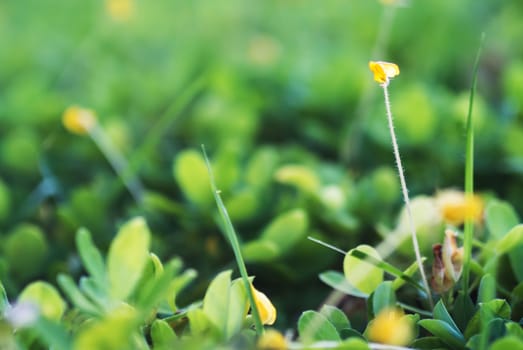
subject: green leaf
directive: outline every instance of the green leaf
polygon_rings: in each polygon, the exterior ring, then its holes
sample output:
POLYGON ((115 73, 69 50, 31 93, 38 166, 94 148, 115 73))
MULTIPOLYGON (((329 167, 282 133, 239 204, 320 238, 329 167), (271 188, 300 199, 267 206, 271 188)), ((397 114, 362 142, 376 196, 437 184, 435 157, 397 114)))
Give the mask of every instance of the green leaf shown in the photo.
POLYGON ((510 319, 511 314, 511 310, 510 306, 506 300, 504 299, 495 299, 481 305, 481 307, 487 307, 491 310, 493 314, 501 318, 506 319, 510 319))
POLYGON ((145 284, 139 287, 135 303, 137 308, 146 314, 152 312, 162 300, 171 297, 169 294, 173 276, 178 266, 176 260, 174 260, 169 262, 158 276, 154 276, 146 281, 145 284))
POLYGON ((479 304, 479 309, 470 320, 465 331, 465 338, 469 339, 475 334, 479 333, 481 329, 481 325, 486 324, 495 317, 499 317, 505 319, 510 319, 511 309, 508 303, 503 299, 496 299, 483 303, 479 304))
POLYGON ((222 146, 215 155, 212 164, 216 183, 220 190, 226 193, 230 192, 234 185, 238 182, 241 172, 239 165, 239 148, 232 146, 222 146))
POLYGON ((370 256, 378 260, 382 260, 379 254, 373 247, 366 245, 361 245, 356 248, 348 252, 345 257, 343 262, 344 274, 347 280, 358 289, 365 293, 372 293, 383 280, 383 270, 371 263, 367 262, 367 256, 370 256), (352 255, 355 251, 364 253, 365 257, 363 259, 359 256, 357 257, 352 255))
POLYGON ((174 341, 177 339, 176 334, 166 321, 160 319, 156 319, 151 326, 151 336, 153 344, 155 350, 163 349, 167 350, 168 349, 172 349, 174 341))
POLYGON ((38 281, 27 285, 18 297, 18 302, 31 302, 37 305, 42 315, 49 320, 59 321, 61 318, 66 308, 66 304, 56 289, 47 282, 38 281))
POLYGON ((228 323, 230 294, 231 276, 232 271, 228 270, 219 274, 213 279, 208 288, 204 297, 203 304, 203 310, 208 319, 220 333, 221 337, 225 338, 227 333, 226 332, 228 323))
POLYGON ((391 281, 387 281, 381 283, 376 289, 373 294, 372 302, 373 310, 374 315, 378 315, 381 310, 392 307, 396 306, 396 298, 394 290, 391 281))
POLYGON ((508 336, 497 340, 490 346, 489 350, 505 350, 509 349, 514 350, 522 350, 523 348, 523 340, 520 338, 513 336, 508 336))
POLYGON ((7 308, 9 307, 9 303, 5 289, 1 281, 0 282, 0 314, 3 314, 6 309, 7 308))
POLYGON ((345 328, 340 330, 339 331, 340 336, 342 339, 346 339, 355 337, 359 338, 363 340, 367 340, 366 339, 361 333, 354 329, 350 328, 345 328))
POLYGON ((117 235, 112 242, 108 252, 107 263, 109 290, 111 297, 118 300, 125 300, 133 291, 140 278, 149 258, 150 232, 143 218, 138 217, 126 223, 119 231, 117 235))
MULTIPOLYGON (((486 349, 486 344, 496 339, 500 338, 504 336, 506 332, 505 323, 507 321, 499 318, 492 318, 482 326, 481 332, 471 337, 466 344, 467 348, 474 349, 486 349)), ((485 311, 483 308, 481 312, 485 311)), ((491 315, 488 316, 491 317, 491 315)))
POLYGON ((187 314, 192 335, 197 336, 205 334, 210 331, 214 336, 219 337, 221 336, 217 327, 210 321, 205 312, 202 309, 196 308, 188 311, 187 314))
POLYGON ((439 319, 425 319, 419 321, 418 324, 440 339, 452 349, 465 349, 465 340, 461 334, 454 328, 446 322, 439 319))
POLYGON ((511 335, 516 336, 523 340, 523 329, 520 324, 516 323, 517 322, 508 321, 505 325, 507 333, 507 334, 511 335))
POLYGON ((425 337, 414 340, 410 345, 412 349, 425 349, 429 350, 440 349, 445 349, 447 348, 446 344, 438 337, 433 336, 429 337, 425 337))
MULTIPOLYGON (((409 284, 423 292, 425 292, 425 290, 421 284, 417 282, 409 275, 404 273, 399 269, 377 257, 362 250, 356 248, 347 253, 365 262, 366 263, 371 264, 381 269, 391 275, 395 277, 400 278, 409 283, 409 284)), ((423 261, 426 259, 422 259, 423 261)))
POLYGON ((513 315, 514 319, 519 319, 523 318, 523 282, 520 282, 512 291, 510 298, 513 311, 513 315))
POLYGON ((210 190, 210 181, 205 161, 201 154, 194 150, 186 150, 179 153, 175 160, 173 168, 174 176, 180 187, 184 195, 192 202, 202 207, 208 207, 212 202, 212 193, 210 190))
POLYGON ((181 203, 177 202, 170 198, 160 193, 157 193, 149 190, 144 193, 143 201, 143 205, 146 210, 153 213, 160 212, 177 216, 185 214, 185 209, 181 203))
POLYGON ((100 288, 92 278, 84 276, 80 278, 79 285, 80 290, 94 303, 99 306, 103 307, 109 303, 107 296, 103 290, 100 290, 100 288))
POLYGON ((260 336, 263 334, 263 326, 258 308, 256 304, 253 289, 249 286, 250 281, 242 254, 239 240, 221 197, 214 178, 212 169, 204 147, 202 144, 202 150, 204 159, 208 173, 212 192, 222 220, 223 228, 225 234, 233 250, 237 265, 247 293, 252 310, 252 318, 254 322, 257 335, 260 336))
POLYGON ((343 350, 369 350, 371 349, 368 344, 365 340, 359 337, 352 337, 340 343, 336 349, 343 350))
POLYGON ((490 301, 494 299, 496 291, 496 281, 494 277, 490 274, 485 274, 482 278, 480 282, 478 294, 478 303, 485 303, 490 301))
POLYGON ((60 274, 57 278, 58 285, 60 286, 73 305, 82 311, 87 313, 91 315, 101 315, 103 311, 84 295, 78 288, 73 280, 70 276, 64 274, 60 274))
POLYGON ((310 310, 302 313, 298 321, 298 330, 301 342, 310 343, 317 341, 341 341, 340 337, 336 328, 325 316, 315 311, 310 310))
POLYGON ((515 226, 496 243, 496 252, 500 255, 510 251, 516 247, 523 244, 523 224, 518 224, 520 225, 515 226))
POLYGON ((137 334, 139 325, 141 321, 133 308, 126 304, 122 304, 119 308, 112 310, 110 314, 99 320, 93 321, 85 325, 75 337, 73 350, 95 349, 117 350, 120 349, 137 349, 133 341, 137 334))
POLYGON ((228 339, 235 335, 239 333, 241 329, 249 308, 249 304, 246 290, 243 283, 243 281, 241 278, 233 281, 230 288, 228 316, 227 320, 226 335, 226 339, 228 339))
POLYGON ((334 325, 338 332, 344 329, 351 328, 351 325, 349 320, 343 311, 338 308, 334 306, 328 305, 324 305, 319 312, 323 315, 334 325))
POLYGON ((196 270, 192 269, 186 269, 183 273, 172 280, 169 286, 169 297, 168 302, 172 312, 177 311, 176 298, 179 292, 184 288, 197 277, 198 274, 196 270))
POLYGON ((434 319, 440 320, 447 323, 455 332, 460 334, 461 336, 461 332, 448 312, 443 303, 441 299, 435 306, 433 310, 433 313, 434 319))
POLYGON ((265 147, 258 147, 257 149, 250 159, 246 167, 244 176, 247 184, 257 188, 261 188, 273 180, 273 174, 280 157, 279 153, 274 148, 263 146, 265 147))
POLYGON ((307 213, 302 209, 295 209, 283 214, 282 214, 272 221, 263 231, 259 239, 250 242, 244 245, 242 252, 246 260, 253 262, 271 261, 285 254, 301 240, 306 236, 308 225, 308 220, 307 213))
POLYGON ((278 257, 280 252, 278 246, 273 242, 259 239, 246 243, 242 248, 242 254, 245 260, 251 262, 267 262, 272 261, 278 257))
POLYGON ((324 272, 319 275, 320 280, 327 284, 332 288, 344 293, 350 295, 360 298, 368 298, 369 294, 361 291, 355 287, 346 279, 344 275, 336 271, 329 270, 329 271, 324 272))
POLYGON ((263 231, 260 239, 272 242, 277 246, 279 250, 278 253, 281 255, 285 253, 297 243, 305 237, 309 226, 307 213, 302 209, 298 208, 282 214, 275 218, 263 231))
POLYGON ((63 324, 59 324, 49 320, 45 318, 39 318, 34 325, 30 328, 35 331, 40 339, 46 344, 47 344, 49 349, 62 350, 66 350, 71 349, 72 344, 72 340, 68 331, 64 328, 63 324))
POLYGON ((509 203, 501 201, 496 200, 492 200, 486 208, 485 219, 487 227, 492 237, 496 239, 500 239, 515 226, 519 223, 519 219, 517 213, 509 203))
POLYGON ((277 182, 285 184, 295 186, 300 190, 306 193, 316 193, 318 190, 320 185, 320 181, 315 173, 309 168, 303 165, 299 165, 289 164, 281 167, 277 170, 274 176, 277 182))
POLYGON ((452 316, 460 330, 460 331, 464 332, 466 328, 468 323, 472 317, 475 311, 474 305, 469 295, 464 293, 460 290, 456 299, 454 303, 454 307, 452 311, 452 316))
POLYGON ((88 273, 92 276, 100 288, 106 288, 106 274, 104 261, 102 255, 93 242, 89 230, 82 228, 78 230, 76 237, 76 243, 83 265, 88 273))
MULTIPOLYGON (((411 277, 419 270, 419 266, 416 260, 408 267, 403 271, 402 275, 396 277, 393 281, 393 290, 397 290, 404 285, 406 281, 404 277, 406 277, 405 276, 413 278, 411 277)), ((422 259, 422 263, 424 263, 426 259, 424 256, 422 259)))

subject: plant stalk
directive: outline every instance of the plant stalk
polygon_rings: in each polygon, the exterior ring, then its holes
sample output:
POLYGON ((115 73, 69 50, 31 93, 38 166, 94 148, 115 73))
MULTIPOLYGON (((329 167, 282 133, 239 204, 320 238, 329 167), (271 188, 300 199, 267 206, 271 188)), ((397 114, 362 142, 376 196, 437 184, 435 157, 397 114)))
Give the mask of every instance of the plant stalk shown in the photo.
MULTIPOLYGON (((483 32, 480 41, 480 45, 477 52, 473 69, 473 74, 469 100, 468 112, 466 128, 466 150, 465 173, 465 193, 466 201, 473 197, 473 179, 474 157, 474 138, 472 112, 475 93, 480 56, 485 36, 483 32)), ((468 288, 470 276, 470 263, 472 251, 474 225, 473 224, 473 218, 466 215, 464 227, 463 259, 462 290, 464 294, 468 294, 468 288)))
POLYGON ((414 223, 413 219, 407 187, 397 141, 395 133, 387 85, 388 87, 388 82, 381 85, 383 87, 388 125, 391 137, 392 145, 401 185, 404 200, 411 232, 412 241, 416 259, 422 279, 423 285, 429 301, 431 308, 433 308, 433 302, 431 293, 423 267, 423 263, 418 242, 414 223))

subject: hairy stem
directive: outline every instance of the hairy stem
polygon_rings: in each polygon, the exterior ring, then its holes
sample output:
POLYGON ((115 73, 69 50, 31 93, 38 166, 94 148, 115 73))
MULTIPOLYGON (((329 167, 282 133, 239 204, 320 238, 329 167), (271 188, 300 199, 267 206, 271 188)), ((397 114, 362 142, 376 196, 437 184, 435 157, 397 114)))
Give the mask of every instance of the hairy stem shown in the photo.
POLYGON ((417 263, 421 274, 423 284, 432 309, 433 303, 431 293, 423 267, 423 265, 413 219, 408 192, 407 188, 398 146, 394 129, 393 120, 391 111, 388 91, 387 87, 388 83, 382 84, 384 94, 386 111, 393 149, 401 185, 404 200, 407 212, 408 219, 411 232, 413 246, 415 253, 417 263))

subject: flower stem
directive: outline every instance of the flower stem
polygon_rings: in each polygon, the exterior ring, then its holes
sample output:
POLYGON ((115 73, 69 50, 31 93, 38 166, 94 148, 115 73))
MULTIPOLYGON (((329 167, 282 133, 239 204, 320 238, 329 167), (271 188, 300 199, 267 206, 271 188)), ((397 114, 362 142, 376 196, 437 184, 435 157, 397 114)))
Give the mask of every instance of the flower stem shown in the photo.
POLYGON ((394 154, 400 180, 402 191, 407 213, 412 239, 412 241, 417 263, 421 274, 422 280, 431 308, 433 308, 433 302, 430 290, 424 270, 418 242, 414 224, 406 182, 404 174, 398 146, 394 129, 393 120, 391 111, 388 91, 387 87, 388 83, 382 84, 384 94, 386 111, 393 149, 394 154))
POLYGON ((137 204, 141 204, 143 199, 143 186, 137 177, 132 174, 127 174, 126 171, 128 164, 125 158, 114 145, 103 129, 97 124, 88 130, 89 135, 100 150, 104 155, 125 186, 126 186, 129 192, 137 204))
MULTIPOLYGON (((485 35, 483 32, 474 65, 472 82, 470 91, 466 130, 466 149, 465 172, 465 195, 467 199, 473 197, 473 179, 474 157, 474 136, 472 112, 474 100, 479 65, 479 61, 484 40, 485 35)), ((466 216, 464 228, 464 241, 463 245, 464 249, 463 259, 462 292, 467 295, 470 276, 470 263, 472 252, 472 245, 474 234, 473 218, 466 216)))

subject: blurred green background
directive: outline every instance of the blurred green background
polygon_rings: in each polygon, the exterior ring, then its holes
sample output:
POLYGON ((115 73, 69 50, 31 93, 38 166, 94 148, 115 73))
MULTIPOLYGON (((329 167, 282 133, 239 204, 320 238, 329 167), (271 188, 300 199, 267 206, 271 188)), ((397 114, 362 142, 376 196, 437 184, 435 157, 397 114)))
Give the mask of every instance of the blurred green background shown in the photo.
POLYGON ((117 226, 135 214, 145 216, 155 235, 154 250, 162 258, 178 255, 201 276, 183 297, 188 302, 202 296, 210 278, 221 270, 234 266, 231 250, 221 234, 199 147, 205 144, 232 220, 244 242, 255 242, 246 253, 250 272, 257 277, 257 287, 269 294, 280 311, 280 325, 292 324, 303 309, 317 307, 331 291, 316 276, 327 268, 341 269, 342 256, 306 240, 308 234, 347 250, 362 242, 372 244, 380 241, 376 226, 393 227, 401 202, 380 90, 368 69, 369 59, 397 62, 402 72, 389 86, 399 142, 411 195, 433 194, 436 189, 463 186, 464 130, 473 62, 483 31, 487 35, 480 64, 474 113, 476 132, 476 188, 511 201, 517 210, 523 214, 523 4, 518 0, 455 1, 443 0, 388 2, 353 0, 175 1, 115 0, 110 1, 6 0, 0 2, 0 239, 1 245, 0 276, 11 296, 33 279, 43 278, 53 282, 58 271, 81 274, 74 246, 74 233, 82 225, 91 230, 99 247, 107 247, 117 226), (60 122, 65 108, 75 104, 95 110, 112 147, 122 153, 145 189, 143 201, 135 201, 91 138, 69 133, 60 122), (258 237, 283 214, 279 235, 293 234, 272 257, 256 257, 258 237))

